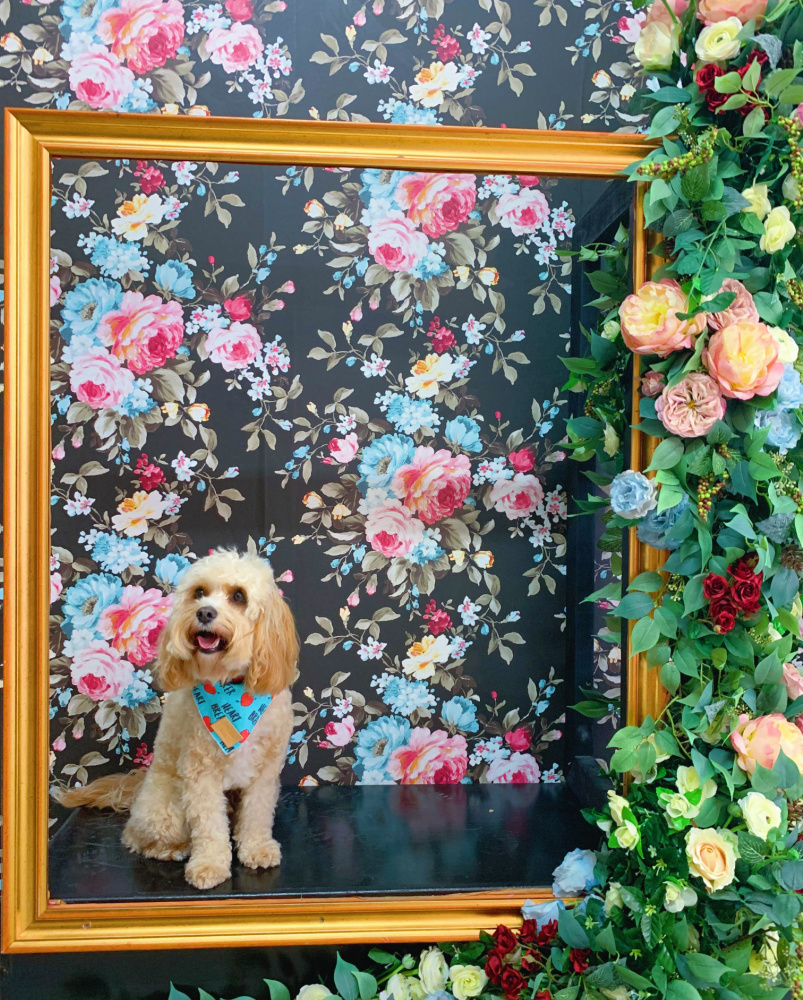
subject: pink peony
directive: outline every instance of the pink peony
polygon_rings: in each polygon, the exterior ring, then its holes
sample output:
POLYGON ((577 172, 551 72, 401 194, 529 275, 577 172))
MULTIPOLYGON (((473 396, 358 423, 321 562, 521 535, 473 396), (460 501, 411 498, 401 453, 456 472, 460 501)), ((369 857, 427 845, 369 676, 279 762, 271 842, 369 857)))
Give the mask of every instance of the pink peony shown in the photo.
POLYGON ((329 744, 340 747, 347 745, 353 736, 355 731, 354 721, 352 716, 347 716, 340 721, 331 721, 326 724, 324 731, 329 744))
POLYGON ((795 700, 803 695, 803 674, 799 668, 793 663, 785 663, 783 667, 783 673, 782 680, 787 692, 790 702, 795 700))
POLYGON ((469 492, 471 484, 470 460, 464 455, 453 455, 445 449, 435 450, 428 446, 418 446, 411 464, 403 465, 396 471, 392 485, 393 490, 410 510, 429 525, 452 515, 456 509, 462 506, 469 492))
POLYGON ((538 783, 540 779, 540 768, 535 758, 530 754, 515 752, 508 759, 496 758, 491 762, 486 775, 487 781, 493 783, 538 783))
POLYGON ((109 606, 102 612, 97 628, 103 637, 111 642, 112 647, 139 667, 152 661, 156 658, 158 638, 168 619, 172 603, 172 595, 166 595, 156 588, 145 590, 139 586, 126 586, 119 604, 109 606))
POLYGON ((142 374, 162 366, 167 359, 174 357, 184 335, 183 311, 180 303, 174 300, 166 302, 156 295, 145 296, 139 292, 127 290, 124 294, 119 310, 108 312, 102 317, 98 329, 98 336, 102 343, 111 348, 112 354, 127 365, 134 373, 142 374))
POLYGON ((262 347, 260 336, 256 328, 251 323, 233 322, 228 328, 214 326, 206 338, 206 349, 212 361, 220 364, 226 372, 244 368, 256 358, 262 347))
POLYGON ((726 404, 717 382, 708 375, 701 373, 690 373, 674 386, 664 388, 662 394, 656 401, 656 413, 666 429, 672 434, 685 438, 701 437, 709 432, 716 422, 725 416, 726 404))
POLYGON ((476 201, 476 180, 474 175, 437 173, 411 173, 405 175, 398 184, 394 197, 398 204, 407 211, 408 217, 429 236, 437 237, 456 229, 460 223, 466 221, 476 201))
POLYGON ((508 460, 512 467, 518 472, 529 472, 534 466, 535 461, 533 452, 530 448, 526 447, 516 451, 511 451, 508 456, 508 460))
POLYGON ((388 772, 392 778, 404 784, 458 784, 467 772, 467 746, 465 738, 460 734, 450 737, 444 730, 431 731, 423 727, 416 727, 411 733, 407 744, 394 750, 388 762, 388 772))
POLYGON ((736 298, 731 305, 721 312, 708 314, 708 325, 715 330, 719 330, 734 323, 744 321, 755 323, 760 321, 759 315, 754 303, 753 296, 742 283, 735 279, 725 278, 721 284, 720 292, 736 292, 736 298))
POLYGON ((70 372, 70 385, 77 398, 97 410, 115 407, 130 393, 134 385, 134 375, 122 366, 116 357, 101 348, 97 348, 91 352, 73 361, 70 372))
POLYGON ((725 397, 746 400, 756 395, 768 396, 776 389, 784 372, 784 367, 778 358, 778 343, 765 324, 744 321, 731 324, 715 333, 710 339, 702 355, 702 359, 709 372, 718 382, 725 397))
MULTIPOLYGON (((699 0, 697 11, 697 17, 706 24, 716 23, 735 16, 743 24, 754 19, 759 25, 766 10, 767 0, 699 0)), ((654 5, 658 4, 659 0, 655 0, 654 5)))
POLYGON ((541 191, 530 188, 524 188, 517 193, 505 192, 499 197, 496 207, 496 213, 502 226, 510 229, 514 235, 519 236, 535 232, 547 219, 549 212, 547 200, 541 191))
POLYGON ((101 39, 108 45, 115 56, 124 61, 137 73, 146 73, 155 68, 163 66, 167 60, 175 56, 184 36, 183 5, 177 0, 119 0, 119 5, 103 12, 99 21, 97 31, 101 39))
POLYGON ((263 51, 264 45, 258 30, 252 25, 236 22, 228 29, 216 27, 210 31, 206 41, 206 48, 212 62, 221 65, 227 73, 243 72, 254 64, 263 51))
POLYGON ((329 443, 329 450, 332 457, 341 464, 348 464, 355 456, 359 448, 359 442, 356 433, 352 432, 341 438, 333 438, 329 443))
POLYGON ((366 540, 372 549, 389 558, 404 557, 423 539, 423 526, 421 521, 413 517, 409 510, 397 500, 392 499, 379 506, 374 508, 368 513, 365 524, 366 540))
POLYGON ((427 252, 428 242, 425 234, 417 230, 413 222, 400 211, 394 209, 386 216, 373 222, 370 227, 368 238, 368 249, 376 261, 390 271, 409 271, 427 252))
POLYGON ((619 310, 623 338, 629 349, 638 354, 655 354, 663 358, 675 351, 692 347, 695 338, 706 329, 706 316, 702 313, 688 321, 678 319, 676 314, 687 312, 689 307, 688 299, 676 281, 665 279, 659 282, 646 282, 634 293, 627 296, 619 310))
POLYGON ((528 516, 536 510, 543 500, 544 496, 544 490, 539 480, 535 476, 517 472, 510 480, 499 479, 494 483, 490 495, 490 501, 496 511, 504 512, 510 520, 528 516))
POLYGON ((133 678, 133 667, 113 648, 103 641, 97 640, 82 648, 76 655, 71 665, 71 679, 79 693, 86 695, 96 702, 115 699, 128 687, 133 678))
POLYGON ((740 768, 749 774, 753 773, 757 764, 769 769, 773 767, 781 751, 796 764, 803 774, 803 733, 795 724, 787 720, 784 715, 778 713, 751 719, 746 713, 739 716, 739 725, 731 733, 731 744, 737 755, 737 762, 740 768))
POLYGON ((134 75, 129 68, 122 66, 118 58, 103 45, 93 44, 71 58, 69 72, 69 83, 78 100, 86 102, 92 109, 107 109, 119 104, 133 89, 134 75))

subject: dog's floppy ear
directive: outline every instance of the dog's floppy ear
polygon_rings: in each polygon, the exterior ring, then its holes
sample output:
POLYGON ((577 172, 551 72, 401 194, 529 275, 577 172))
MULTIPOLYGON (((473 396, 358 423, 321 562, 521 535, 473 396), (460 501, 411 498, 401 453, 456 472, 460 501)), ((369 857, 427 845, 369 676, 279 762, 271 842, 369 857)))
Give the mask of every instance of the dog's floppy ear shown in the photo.
POLYGON ((185 656, 179 655, 179 648, 186 646, 186 642, 181 643, 177 646, 175 633, 179 624, 178 616, 173 615, 169 620, 159 638, 159 648, 155 674, 158 685, 165 692, 175 691, 195 684, 197 680, 193 669, 194 665, 191 653, 185 656))
POLYGON ((299 642, 292 613, 277 588, 273 587, 257 619, 254 637, 252 659, 247 674, 246 682, 248 689, 255 693, 276 695, 293 683, 297 674, 296 667, 299 651, 299 642))

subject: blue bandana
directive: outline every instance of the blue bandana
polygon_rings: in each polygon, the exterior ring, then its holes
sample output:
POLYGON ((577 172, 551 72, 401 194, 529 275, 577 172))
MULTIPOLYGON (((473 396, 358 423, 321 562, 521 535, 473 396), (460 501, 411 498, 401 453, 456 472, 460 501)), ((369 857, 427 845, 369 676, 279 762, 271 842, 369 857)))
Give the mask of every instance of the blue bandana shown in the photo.
POLYGON ((270 704, 272 695, 258 695, 247 691, 243 682, 237 681, 213 684, 208 681, 193 688, 192 693, 196 706, 207 728, 225 754, 229 754, 244 744, 251 732, 270 704))

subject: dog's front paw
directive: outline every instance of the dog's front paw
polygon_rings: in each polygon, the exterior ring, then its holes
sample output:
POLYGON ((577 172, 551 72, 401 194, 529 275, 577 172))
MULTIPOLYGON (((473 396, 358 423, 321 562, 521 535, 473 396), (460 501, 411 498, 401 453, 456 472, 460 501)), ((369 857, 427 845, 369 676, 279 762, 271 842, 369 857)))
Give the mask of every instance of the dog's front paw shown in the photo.
POLYGON ((185 866, 185 878, 188 883, 199 889, 208 889, 214 887, 227 880, 231 873, 229 860, 218 857, 211 857, 207 855, 193 855, 185 866))
POLYGON ((250 868, 271 868, 279 865, 281 860, 281 848, 279 843, 274 839, 260 842, 248 842, 240 844, 238 848, 238 857, 241 863, 250 868))

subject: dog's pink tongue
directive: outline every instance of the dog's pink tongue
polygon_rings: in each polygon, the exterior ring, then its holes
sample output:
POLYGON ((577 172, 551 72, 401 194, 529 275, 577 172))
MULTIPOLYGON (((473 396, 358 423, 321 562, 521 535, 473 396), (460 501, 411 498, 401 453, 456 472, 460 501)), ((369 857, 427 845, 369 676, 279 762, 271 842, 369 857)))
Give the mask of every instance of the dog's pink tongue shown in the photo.
POLYGON ((212 650, 219 644, 219 637, 211 635, 198 634, 198 643, 201 648, 205 650, 212 650))

